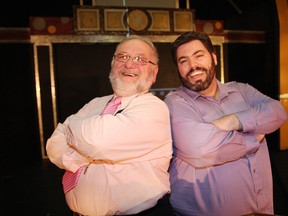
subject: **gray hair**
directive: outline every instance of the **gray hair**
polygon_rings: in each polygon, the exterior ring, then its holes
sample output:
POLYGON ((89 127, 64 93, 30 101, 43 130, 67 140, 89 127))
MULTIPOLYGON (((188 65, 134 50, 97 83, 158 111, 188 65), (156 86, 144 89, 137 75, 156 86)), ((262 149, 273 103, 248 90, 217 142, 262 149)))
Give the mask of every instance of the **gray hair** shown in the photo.
POLYGON ((116 50, 118 47, 118 46, 127 41, 135 39, 140 40, 147 44, 151 49, 153 53, 154 57, 155 55, 156 64, 158 64, 159 60, 159 56, 158 51, 155 45, 154 44, 149 38, 137 35, 131 35, 127 37, 126 37, 117 45, 116 50))

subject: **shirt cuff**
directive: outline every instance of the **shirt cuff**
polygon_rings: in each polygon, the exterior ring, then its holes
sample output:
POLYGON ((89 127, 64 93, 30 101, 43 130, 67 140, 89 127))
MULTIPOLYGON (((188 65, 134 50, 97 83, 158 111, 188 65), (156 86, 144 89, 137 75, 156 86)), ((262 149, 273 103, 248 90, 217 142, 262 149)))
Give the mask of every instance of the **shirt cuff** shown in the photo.
POLYGON ((253 116, 249 111, 242 111, 244 112, 240 112, 236 113, 236 115, 242 125, 242 132, 246 133, 248 132, 255 131, 257 125, 256 124, 255 118, 253 116))
POLYGON ((259 142, 254 134, 248 134, 244 135, 244 143, 246 143, 247 149, 247 153, 248 155, 251 154, 255 153, 259 148, 259 142))
POLYGON ((64 154, 62 158, 62 162, 66 170, 67 170, 74 173, 75 172, 81 167, 89 163, 86 159, 74 150, 73 150, 69 153, 64 154))

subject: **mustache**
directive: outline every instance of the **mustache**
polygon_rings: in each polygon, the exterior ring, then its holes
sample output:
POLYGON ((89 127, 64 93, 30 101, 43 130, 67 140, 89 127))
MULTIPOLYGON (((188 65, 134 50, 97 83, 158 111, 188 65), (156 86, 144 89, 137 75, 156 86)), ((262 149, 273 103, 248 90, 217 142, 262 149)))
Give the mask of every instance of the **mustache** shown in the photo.
POLYGON ((207 72, 208 70, 206 68, 202 67, 198 67, 200 66, 192 68, 191 68, 187 74, 186 76, 188 77, 189 76, 195 71, 200 71, 207 72))

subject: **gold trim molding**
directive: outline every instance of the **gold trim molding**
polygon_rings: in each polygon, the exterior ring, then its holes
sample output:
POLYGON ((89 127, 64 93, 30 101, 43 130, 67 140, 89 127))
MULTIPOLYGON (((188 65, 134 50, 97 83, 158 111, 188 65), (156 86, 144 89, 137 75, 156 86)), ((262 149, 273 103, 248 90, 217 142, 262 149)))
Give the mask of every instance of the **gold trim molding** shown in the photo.
POLYGON ((195 11, 191 9, 175 9, 167 8, 161 9, 137 7, 111 7, 89 6, 74 6, 74 31, 78 34, 126 34, 134 34, 157 35, 165 33, 166 34, 179 34, 187 31, 191 31, 195 30, 195 11))

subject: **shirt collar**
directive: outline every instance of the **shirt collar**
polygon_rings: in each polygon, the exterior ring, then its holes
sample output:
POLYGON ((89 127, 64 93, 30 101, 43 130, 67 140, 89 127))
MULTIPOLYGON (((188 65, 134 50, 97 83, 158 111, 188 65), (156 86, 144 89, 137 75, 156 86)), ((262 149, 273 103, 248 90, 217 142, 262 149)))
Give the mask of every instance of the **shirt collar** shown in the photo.
MULTIPOLYGON (((121 104, 119 105, 119 109, 123 109, 124 108, 135 98, 141 94, 136 94, 132 95, 123 97, 121 97, 121 104)), ((115 95, 115 93, 111 99, 112 100, 118 96, 115 95)))
MULTIPOLYGON (((222 83, 218 80, 217 79, 217 83, 219 90, 219 100, 220 100, 229 95, 229 93, 236 91, 237 90, 229 85, 227 85, 222 83)), ((200 94, 199 93, 189 89, 187 87, 183 86, 181 86, 180 89, 184 91, 194 100, 195 100, 199 97, 207 97, 200 94)))

